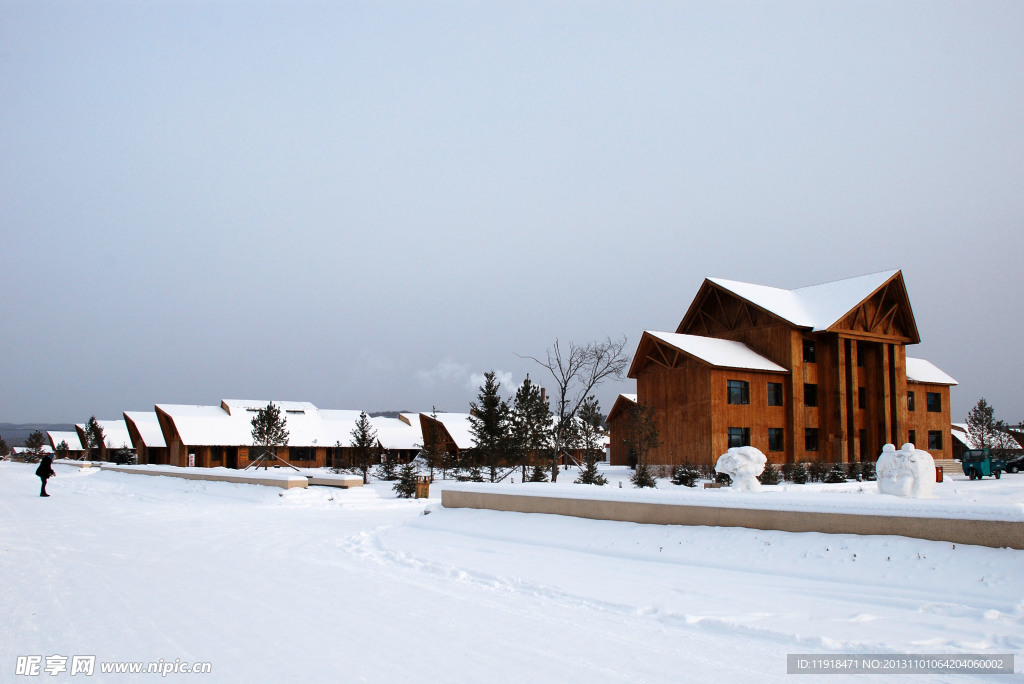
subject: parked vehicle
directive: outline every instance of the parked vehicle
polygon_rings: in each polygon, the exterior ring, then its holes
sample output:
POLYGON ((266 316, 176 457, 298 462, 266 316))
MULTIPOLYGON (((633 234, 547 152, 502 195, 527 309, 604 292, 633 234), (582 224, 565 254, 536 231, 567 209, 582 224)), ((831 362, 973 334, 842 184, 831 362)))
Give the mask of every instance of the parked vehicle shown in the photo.
POLYGON ((963 471, 971 480, 980 479, 986 476, 993 475, 996 479, 1000 479, 1002 471, 1006 469, 1007 463, 1002 459, 992 456, 990 448, 967 450, 963 453, 962 462, 963 471))
POLYGON ((1006 472, 1011 473, 1016 473, 1024 470, 1024 454, 1021 454, 1007 460, 1006 465, 1006 472))

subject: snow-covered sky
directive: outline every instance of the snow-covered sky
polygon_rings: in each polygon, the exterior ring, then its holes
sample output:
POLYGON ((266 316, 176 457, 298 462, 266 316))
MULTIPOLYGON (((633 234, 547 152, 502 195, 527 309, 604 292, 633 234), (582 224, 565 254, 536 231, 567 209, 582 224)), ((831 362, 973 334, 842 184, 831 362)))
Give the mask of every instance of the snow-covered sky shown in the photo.
MULTIPOLYGON (((510 382, 546 378, 519 355, 542 355, 553 341, 628 336, 631 352, 644 329, 674 330, 705 276, 790 288, 902 267, 923 342, 911 350, 961 381, 951 401, 957 419, 983 394, 1003 419, 1024 419, 1024 373, 1015 342, 1023 337, 1021 252, 1024 217, 1024 5, 1017 2, 311 3, 43 2, 7 0, 0 13, 0 421, 82 421, 165 403, 215 404, 227 396, 311 401, 320 407, 466 411, 481 373, 493 369, 510 382)), ((632 383, 603 390, 602 407, 632 383)))

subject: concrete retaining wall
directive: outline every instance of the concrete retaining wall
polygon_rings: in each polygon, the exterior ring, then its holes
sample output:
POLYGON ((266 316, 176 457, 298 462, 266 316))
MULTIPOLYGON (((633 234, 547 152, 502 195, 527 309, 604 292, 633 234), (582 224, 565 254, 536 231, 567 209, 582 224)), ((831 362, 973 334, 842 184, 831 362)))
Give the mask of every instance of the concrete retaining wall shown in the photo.
POLYGON ((676 504, 648 503, 444 490, 442 494, 442 505, 447 508, 473 508, 528 513, 543 513, 603 520, 613 520, 640 523, 749 528, 793 532, 817 532, 838 534, 891 535, 1002 548, 1024 549, 1024 523, 1018 522, 960 519, 886 516, 776 510, 765 510, 676 504))
POLYGON ((326 486, 344 488, 363 487, 363 480, 361 476, 353 475, 332 475, 315 475, 307 476, 309 485, 326 486))
POLYGON ((128 466, 121 466, 103 465, 102 470, 144 475, 173 477, 192 480, 218 481, 279 487, 284 489, 297 488, 306 488, 309 481, 307 477, 299 475, 264 475, 254 476, 213 473, 201 473, 185 471, 159 470, 128 466))

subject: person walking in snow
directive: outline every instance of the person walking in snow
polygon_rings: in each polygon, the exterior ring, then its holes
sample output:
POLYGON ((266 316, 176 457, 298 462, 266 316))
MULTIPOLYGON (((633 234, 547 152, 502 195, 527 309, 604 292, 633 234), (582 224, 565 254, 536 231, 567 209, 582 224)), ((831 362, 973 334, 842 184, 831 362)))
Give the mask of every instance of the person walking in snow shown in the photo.
POLYGON ((43 457, 36 471, 36 475, 40 477, 42 485, 40 495, 42 497, 46 497, 50 496, 46 491, 47 479, 56 475, 55 471, 52 468, 52 457, 47 455, 43 457))

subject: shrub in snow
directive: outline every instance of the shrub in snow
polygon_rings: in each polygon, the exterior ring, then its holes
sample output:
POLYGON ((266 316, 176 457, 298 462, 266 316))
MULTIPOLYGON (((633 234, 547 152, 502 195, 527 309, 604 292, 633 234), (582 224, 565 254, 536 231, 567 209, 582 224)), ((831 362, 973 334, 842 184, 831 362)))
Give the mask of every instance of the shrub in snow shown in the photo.
POLYGON ((749 446, 732 447, 718 459, 715 468, 718 473, 727 474, 731 479, 733 488, 740 491, 758 491, 761 485, 757 478, 763 471, 767 461, 766 457, 759 449, 749 446))
POLYGON ((841 483, 845 483, 847 479, 846 476, 846 468, 844 464, 837 462, 831 468, 825 477, 825 482, 833 484, 841 483))
POLYGON ((876 470, 874 462, 869 461, 863 463, 861 467, 861 472, 863 480, 868 481, 874 481, 876 478, 876 470))
POLYGON ((475 465, 459 472, 456 479, 459 481, 485 482, 481 469, 479 465, 475 465))
POLYGON ((690 464, 683 464, 675 467, 672 473, 671 480, 673 484, 689 487, 695 487, 697 482, 700 478, 701 474, 699 470, 690 464))
POLYGON ((809 464, 809 469, 810 480, 813 482, 820 482, 824 480, 829 470, 828 465, 823 462, 818 461, 814 461, 809 464))
POLYGON ((781 474, 783 479, 787 481, 792 481, 793 477, 793 473, 795 464, 786 462, 782 465, 781 470, 781 474))
POLYGON ((640 464, 629 479, 636 488, 656 488, 656 480, 650 466, 640 464))
POLYGON ((862 476, 862 472, 861 463, 857 461, 854 461, 847 464, 847 477, 852 480, 857 480, 858 476, 862 476))
POLYGON ((767 462, 762 473, 758 477, 758 481, 763 485, 778 485, 780 480, 779 470, 771 462, 767 462))
POLYGON ((933 457, 926 451, 915 449, 913 444, 907 443, 897 452, 893 444, 885 444, 876 466, 878 486, 881 493, 914 498, 931 498, 935 480, 935 469, 933 457))
POLYGON ((418 471, 414 462, 409 462, 399 468, 399 476, 393 488, 399 498, 411 498, 415 495, 416 489, 416 478, 418 471))
POLYGON ((716 483, 726 486, 730 486, 732 484, 732 480, 730 476, 726 473, 719 473, 713 470, 714 473, 713 478, 716 483))
POLYGON ((793 466, 792 473, 792 481, 796 484, 804 484, 808 482, 809 478, 809 471, 803 463, 797 463, 793 466))
POLYGON ((574 482, 577 484, 586 484, 602 486, 608 484, 608 480, 597 470, 596 461, 588 460, 586 464, 581 468, 580 475, 574 482))
POLYGON ((528 481, 531 482, 547 482, 548 480, 547 474, 544 468, 539 465, 535 465, 532 469, 528 481))

